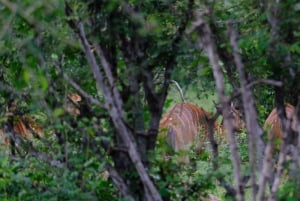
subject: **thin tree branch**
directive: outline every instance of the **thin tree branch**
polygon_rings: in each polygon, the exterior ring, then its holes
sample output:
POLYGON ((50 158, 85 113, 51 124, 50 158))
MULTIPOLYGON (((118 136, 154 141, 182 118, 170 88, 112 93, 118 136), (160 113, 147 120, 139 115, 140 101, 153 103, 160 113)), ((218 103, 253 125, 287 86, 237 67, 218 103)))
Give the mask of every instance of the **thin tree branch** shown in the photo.
POLYGON ((257 192, 256 185, 256 168, 255 166, 256 162, 255 155, 259 157, 259 162, 257 167, 260 168, 262 164, 263 156, 262 154, 264 149, 264 144, 261 137, 262 137, 263 132, 258 123, 257 118, 256 120, 257 115, 253 96, 251 89, 247 87, 246 74, 245 76, 244 67, 241 57, 239 53, 240 52, 237 43, 237 39, 238 37, 236 32, 233 27, 233 23, 229 21, 228 26, 228 33, 230 37, 230 43, 233 49, 233 54, 234 62, 236 66, 239 76, 241 88, 241 92, 244 110, 245 112, 246 126, 248 133, 248 139, 249 159, 251 171, 252 191, 252 201, 256 201, 256 196, 257 192))
MULTIPOLYGON (((28 154, 30 154, 32 156, 36 157, 52 166, 53 167, 63 168, 65 164, 60 161, 52 159, 53 158, 43 152, 37 151, 36 149, 29 140, 25 139, 18 134, 16 134, 13 130, 12 133, 9 133, 9 135, 14 142, 22 142, 17 146, 23 147, 21 146, 28 147, 28 154), (26 143, 23 141, 27 141, 26 143), (26 145, 26 146, 23 145, 27 144, 26 145)), ((11 156, 11 159, 15 160, 17 159, 13 156, 11 156)), ((22 151, 18 150, 19 154, 22 151)), ((6 131, 7 133, 7 129, 3 129, 6 131)), ((18 149, 18 147, 14 147, 16 148, 18 149)))
MULTIPOLYGON (((280 147, 279 158, 277 164, 277 171, 276 171, 273 183, 271 185, 271 190, 269 200, 270 201, 276 200, 276 193, 279 187, 282 178, 282 174, 284 167, 284 162, 286 161, 286 157, 288 152, 289 137, 292 136, 292 119, 294 118, 288 119, 287 120, 286 110, 285 112, 285 108, 283 105, 279 108, 277 108, 277 112, 279 117, 280 117, 281 125, 283 133, 283 139, 280 147)), ((294 114, 290 115, 293 117, 294 114)))
MULTIPOLYGON (((253 81, 247 84, 246 88, 247 90, 251 90, 255 85, 261 84, 265 84, 273 86, 281 87, 283 85, 282 81, 273 80, 267 79, 259 79, 254 81, 253 81)), ((242 91, 241 89, 236 89, 238 90, 234 91, 230 98, 230 101, 232 101, 236 98, 241 95, 242 91)))
POLYGON ((272 165, 273 148, 273 135, 270 135, 269 133, 270 138, 266 146, 265 152, 264 155, 264 159, 262 164, 262 168, 259 179, 258 184, 257 200, 261 201, 265 200, 265 191, 267 183, 268 182, 270 182, 270 174, 272 170, 273 166, 272 165))
POLYGON ((265 84, 273 86, 280 87, 283 85, 282 81, 273 80, 267 79, 260 79, 253 81, 246 85, 248 86, 245 86, 249 89, 250 89, 256 85, 259 84, 265 84))
POLYGON ((272 184, 270 195, 269 199, 267 200, 271 201, 275 201, 276 199, 276 193, 280 184, 282 174, 284 167, 284 162, 286 161, 287 149, 286 143, 282 142, 282 145, 281 150, 279 154, 279 159, 277 165, 277 171, 276 171, 274 180, 272 184))
POLYGON ((232 123, 230 120, 230 112, 229 99, 225 96, 224 79, 223 74, 221 68, 219 64, 219 58, 216 52, 215 45, 213 39, 211 30, 207 22, 203 19, 204 17, 203 13, 200 14, 198 13, 196 21, 194 25, 196 24, 197 30, 202 40, 203 46, 208 56, 210 63, 212 67, 215 80, 217 88, 218 96, 222 105, 222 112, 224 119, 224 124, 227 129, 227 135, 229 140, 231 153, 231 159, 233 164, 234 170, 234 179, 236 187, 236 199, 239 201, 244 201, 244 188, 241 175, 241 169, 240 162, 236 140, 233 132, 234 132, 232 123))
POLYGON ((132 197, 130 192, 126 184, 122 178, 119 174, 114 167, 106 163, 105 168, 109 173, 109 177, 113 180, 113 182, 117 187, 118 189, 121 193, 127 199, 131 201, 134 201, 134 198, 132 197))
MULTIPOLYGON (((213 157, 212 165, 214 170, 217 171, 219 167, 218 160, 219 153, 218 150, 218 145, 214 137, 214 132, 216 120, 220 114, 221 111, 217 109, 217 111, 215 115, 210 118, 207 119, 208 125, 208 135, 210 144, 212 149, 213 157)), ((218 178, 218 182, 219 181, 221 186, 226 190, 226 194, 233 197, 236 195, 236 192, 234 188, 226 182, 224 178, 220 177, 222 178, 218 178)), ((218 130, 221 129, 222 129, 222 131, 218 131, 223 133, 223 128, 219 128, 220 126, 220 125, 216 125, 218 130)))
POLYGON ((36 9, 36 7, 34 7, 30 8, 31 12, 28 12, 29 9, 26 10, 23 9, 25 8, 20 8, 20 5, 18 3, 14 3, 10 1, 5 0, 1 0, 0 3, 1 3, 6 7, 13 13, 15 13, 19 15, 22 18, 30 25, 35 29, 37 33, 40 33, 40 27, 39 29, 38 24, 35 20, 32 14, 32 10, 31 9, 33 8, 36 9))
POLYGON ((14 95, 22 98, 23 97, 29 96, 27 95, 29 94, 26 89, 25 92, 20 91, 12 87, 1 82, 0 83, 0 89, 14 95))
POLYGON ((104 108, 104 105, 98 101, 98 100, 94 98, 79 86, 79 84, 78 84, 71 78, 65 73, 62 70, 58 65, 55 65, 55 69, 56 68, 58 72, 62 74, 64 79, 73 87, 77 90, 80 95, 93 104, 94 104, 102 108, 104 108))
MULTIPOLYGON (((107 87, 108 90, 111 89, 112 93, 113 100, 118 111, 123 118, 124 114, 123 107, 123 103, 121 97, 121 96, 116 86, 112 75, 111 68, 110 64, 104 55, 103 51, 101 47, 98 43, 94 43, 93 45, 94 45, 98 58, 99 57, 101 64, 102 68, 103 68, 109 83, 109 87, 107 87)), ((84 33, 83 30, 83 25, 81 22, 79 25, 80 35, 84 36, 83 35, 84 33)), ((97 71, 95 68, 93 72, 97 71)), ((101 75, 101 73, 99 72, 97 74, 101 75)), ((88 41, 86 39, 86 41, 88 45, 88 41)), ((99 67, 98 70, 99 71, 99 67)))
MULTIPOLYGON (((134 200, 133 196, 131 195, 130 191, 127 186, 125 182, 121 176, 118 172, 113 166, 108 163, 106 163, 105 166, 105 170, 108 171, 110 179, 111 178, 113 182, 113 183, 124 197, 129 200, 132 201, 134 200)), ((101 151, 98 147, 95 141, 91 141, 90 144, 90 146, 94 151, 96 153, 99 160, 103 160, 104 157, 101 151)), ((101 140, 101 143, 102 147, 107 151, 105 152, 110 152, 110 151, 112 148, 108 143, 103 140, 101 140)), ((101 137, 102 135, 103 137, 104 133, 98 124, 93 128, 97 131, 96 132, 97 136, 101 137)))
MULTIPOLYGON (((270 196, 268 200, 271 201, 276 200, 276 193, 278 189, 281 180, 282 172, 284 168, 283 166, 285 161, 288 150, 288 139, 291 135, 291 120, 287 120, 286 111, 283 102, 283 98, 281 94, 282 90, 279 88, 275 88, 275 97, 276 101, 277 113, 280 119, 283 133, 283 139, 281 144, 280 149, 279 157, 277 165, 277 171, 276 171, 273 183, 271 185, 271 189, 270 196)), ((281 1, 276 1, 276 2, 268 4, 268 21, 270 25, 270 32, 271 30, 270 36, 268 54, 271 59, 277 59, 278 53, 278 44, 280 44, 280 28, 279 24, 280 14, 280 7, 281 1)), ((287 65, 286 61, 282 64, 285 66, 287 65)), ((285 58, 289 57, 287 54, 285 58)))
MULTIPOLYGON (((185 33, 186 28, 191 18, 194 4, 194 0, 188 0, 188 6, 182 20, 179 25, 177 30, 172 40, 170 47, 167 51, 168 52, 164 51, 160 54, 167 54, 166 59, 164 56, 165 69, 164 73, 163 82, 159 92, 158 93, 154 90, 157 88, 153 83, 153 74, 148 73, 144 70, 142 74, 144 78, 144 88, 146 93, 146 97, 149 103, 149 107, 151 114, 151 119, 149 125, 148 135, 157 136, 157 130, 162 111, 162 107, 167 95, 173 70, 176 65, 176 55, 179 50, 179 44, 182 40, 185 33)), ((147 66, 147 69, 152 69, 153 67, 158 65, 158 62, 161 62, 160 55, 159 55, 154 63, 147 66)), ((155 144, 156 137, 154 137, 152 142, 148 143, 152 146, 148 148, 152 149, 155 144)))
MULTIPOLYGON (((123 117, 124 113, 122 109, 122 104, 120 104, 120 100, 114 100, 119 97, 114 96, 110 89, 106 84, 103 76, 100 72, 98 63, 90 48, 90 45, 86 37, 86 36, 83 24, 80 20, 77 24, 78 35, 90 67, 92 71, 99 86, 102 89, 105 100, 105 105, 108 111, 117 130, 118 135, 119 135, 127 147, 129 156, 133 163, 139 175, 145 191, 149 191, 152 197, 152 200, 156 200, 158 201, 163 200, 150 178, 141 160, 139 153, 138 153, 136 144, 132 134, 126 126, 123 121, 123 117)), ((105 57, 101 57, 100 60, 102 65, 106 65, 105 62, 105 57)), ((67 4, 66 7, 70 7, 67 4)))

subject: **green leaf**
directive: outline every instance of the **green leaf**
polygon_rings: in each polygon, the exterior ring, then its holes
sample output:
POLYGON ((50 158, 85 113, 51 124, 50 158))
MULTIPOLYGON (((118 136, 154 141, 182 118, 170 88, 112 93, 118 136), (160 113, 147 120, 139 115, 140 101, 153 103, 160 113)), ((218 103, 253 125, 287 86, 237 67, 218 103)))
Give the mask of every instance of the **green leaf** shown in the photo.
POLYGON ((23 72, 23 79, 25 82, 25 83, 29 84, 30 82, 31 75, 29 70, 28 69, 24 69, 23 72))

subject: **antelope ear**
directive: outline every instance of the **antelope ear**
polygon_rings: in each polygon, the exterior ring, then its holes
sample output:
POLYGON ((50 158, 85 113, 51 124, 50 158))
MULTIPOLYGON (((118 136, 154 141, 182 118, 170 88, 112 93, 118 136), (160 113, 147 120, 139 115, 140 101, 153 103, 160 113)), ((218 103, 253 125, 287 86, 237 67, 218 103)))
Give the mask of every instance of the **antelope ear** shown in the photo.
POLYGON ((68 93, 68 97, 72 102, 77 103, 81 101, 82 99, 83 98, 79 95, 74 93, 70 93, 69 95, 68 93))

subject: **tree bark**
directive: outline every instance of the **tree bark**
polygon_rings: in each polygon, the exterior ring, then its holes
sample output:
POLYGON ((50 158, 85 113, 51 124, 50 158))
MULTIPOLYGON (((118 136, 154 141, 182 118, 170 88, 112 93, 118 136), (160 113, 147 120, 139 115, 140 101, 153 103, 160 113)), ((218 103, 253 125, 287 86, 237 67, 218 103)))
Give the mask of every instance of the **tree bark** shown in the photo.
MULTIPOLYGON (((150 196, 148 199, 158 201, 163 200, 150 178, 141 160, 133 135, 123 122, 125 121, 121 118, 124 116, 124 112, 122 108, 123 103, 121 101, 120 95, 111 79, 109 83, 110 87, 106 85, 103 77, 99 70, 100 69, 95 58, 95 57, 91 51, 90 46, 87 39, 82 22, 78 22, 78 34, 89 64, 92 71, 97 82, 99 86, 102 90, 105 100, 105 106, 108 111, 117 131, 117 133, 124 143, 128 152, 130 158, 138 173, 144 188, 144 192, 148 191, 150 196), (114 89, 109 90, 111 86, 114 89)), ((109 64, 99 50, 100 56, 100 60, 102 65, 106 72, 108 77, 111 75, 109 64)), ((97 48, 101 48, 100 46, 97 48)))
POLYGON ((240 162, 236 140, 234 134, 233 126, 230 120, 230 112, 229 99, 225 96, 224 79, 223 74, 221 68, 219 64, 219 59, 218 55, 216 51, 215 44, 213 40, 211 29, 207 23, 203 18, 203 14, 197 16, 197 21, 195 22, 198 32, 200 35, 202 40, 203 46, 208 56, 210 63, 212 67, 217 89, 218 96, 222 106, 222 112, 224 119, 224 124, 227 131, 227 135, 229 140, 231 153, 231 159, 233 163, 234 169, 234 179, 236 187, 236 199, 239 201, 244 201, 244 188, 242 180, 240 162))

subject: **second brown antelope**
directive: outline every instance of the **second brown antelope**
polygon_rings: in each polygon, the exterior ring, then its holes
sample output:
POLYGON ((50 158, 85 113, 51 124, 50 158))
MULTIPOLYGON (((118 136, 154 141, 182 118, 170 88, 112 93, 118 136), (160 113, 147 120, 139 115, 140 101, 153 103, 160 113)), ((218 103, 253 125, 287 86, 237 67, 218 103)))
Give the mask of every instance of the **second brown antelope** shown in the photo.
POLYGON ((43 135, 43 128, 38 124, 36 120, 29 115, 27 114, 20 114, 20 113, 17 108, 17 100, 13 100, 8 102, 7 111, 5 114, 3 118, 7 120, 3 123, 3 128, 2 128, 0 128, 0 134, 1 140, 0 144, 4 144, 7 145, 12 141, 10 140, 16 137, 21 136, 27 138, 29 138, 33 136, 40 137, 43 135), (14 136, 14 134, 18 135, 19 136, 14 136), (4 126, 5 123, 7 125, 6 126, 4 126), (6 129, 4 129, 4 127, 6 127, 6 129))
MULTIPOLYGON (((267 130, 268 130, 269 136, 271 135, 276 138, 282 139, 283 138, 283 134, 282 125, 281 121, 278 115, 277 110, 278 109, 274 108, 269 115, 265 121, 264 125, 264 129, 267 130)), ((285 106, 285 111, 287 120, 291 121, 291 128, 293 132, 297 132, 297 121, 296 110, 294 106, 288 103, 286 103, 285 106)))
POLYGON ((79 95, 75 93, 70 93, 64 100, 63 105, 63 109, 68 113, 73 116, 77 116, 80 115, 79 103, 82 101, 82 97, 79 95))
MULTIPOLYGON (((8 145, 12 136, 8 136, 13 133, 19 136, 21 136, 29 139, 30 138, 34 135, 37 137, 42 137, 44 132, 42 126, 38 124, 36 120, 35 120, 27 114, 17 115, 15 114, 17 109, 16 103, 17 102, 13 101, 9 104, 8 109, 8 111, 5 116, 7 119, 11 119, 11 127, 12 127, 9 135, 5 133, 3 128, 0 128, 0 144, 3 144, 8 145)), ((63 105, 63 109, 69 114, 76 117, 80 114, 79 105, 79 104, 82 100, 81 96, 75 93, 70 93, 64 100, 63 105)))
MULTIPOLYGON (((187 147, 195 143, 197 149, 202 149, 202 145, 204 141, 207 141, 208 137, 208 119, 212 117, 210 113, 206 111, 202 108, 197 106, 190 103, 180 103, 175 105, 165 114, 164 114, 160 122, 160 131, 161 136, 166 138, 169 145, 176 151, 182 150, 187 147)), ((232 107, 231 109, 232 115, 232 122, 235 130, 240 131, 244 126, 244 122, 241 118, 240 114, 237 110, 232 107)), ((225 131, 224 127, 215 122, 213 126, 215 132, 219 135, 224 135, 225 131)))

